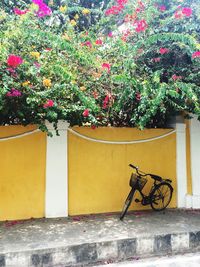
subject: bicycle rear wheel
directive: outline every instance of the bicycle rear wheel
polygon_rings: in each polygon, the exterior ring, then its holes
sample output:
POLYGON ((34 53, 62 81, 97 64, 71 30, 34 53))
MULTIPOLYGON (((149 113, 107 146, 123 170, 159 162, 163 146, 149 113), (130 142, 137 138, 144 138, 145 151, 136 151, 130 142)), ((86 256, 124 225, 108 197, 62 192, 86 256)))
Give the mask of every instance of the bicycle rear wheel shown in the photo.
POLYGON ((161 211, 165 209, 169 204, 171 200, 172 196, 173 190, 172 186, 169 183, 163 182, 157 185, 156 185, 151 194, 150 199, 150 204, 153 210, 157 211, 161 211))
POLYGON ((135 189, 132 188, 126 200, 124 205, 120 216, 120 220, 123 220, 124 216, 125 216, 130 205, 132 201, 134 193, 135 193, 135 189))

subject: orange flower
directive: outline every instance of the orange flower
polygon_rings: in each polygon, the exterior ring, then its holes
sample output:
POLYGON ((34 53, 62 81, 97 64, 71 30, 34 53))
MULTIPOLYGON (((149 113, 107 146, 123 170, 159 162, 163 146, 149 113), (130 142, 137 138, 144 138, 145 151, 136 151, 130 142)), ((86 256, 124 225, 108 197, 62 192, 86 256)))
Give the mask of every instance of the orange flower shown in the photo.
POLYGON ((49 79, 44 78, 43 81, 43 86, 48 87, 48 88, 51 87, 52 83, 51 85, 51 80, 49 79))

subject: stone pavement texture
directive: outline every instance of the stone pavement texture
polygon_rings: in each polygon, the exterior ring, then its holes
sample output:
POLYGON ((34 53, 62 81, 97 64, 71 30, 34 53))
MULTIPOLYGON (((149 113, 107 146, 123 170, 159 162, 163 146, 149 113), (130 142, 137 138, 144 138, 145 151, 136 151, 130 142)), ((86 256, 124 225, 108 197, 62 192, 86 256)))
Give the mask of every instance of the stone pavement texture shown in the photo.
POLYGON ((189 254, 181 255, 176 256, 178 255, 168 257, 164 257, 150 258, 144 260, 121 262, 113 264, 105 265, 98 265, 98 267, 199 267, 200 265, 200 253, 193 253, 189 254))
POLYGON ((148 211, 129 213, 125 218, 123 222, 119 220, 119 214, 89 215, 91 216, 77 216, 69 218, 53 219, 34 219, 25 221, 7 222, 0 223, 0 267, 4 266, 17 267, 41 266, 50 267, 57 266, 61 267, 68 266, 87 266, 88 264, 101 263, 112 261, 140 258, 157 255, 165 255, 177 253, 197 251, 200 249, 200 211, 187 211, 169 210, 164 213, 160 213, 148 211))

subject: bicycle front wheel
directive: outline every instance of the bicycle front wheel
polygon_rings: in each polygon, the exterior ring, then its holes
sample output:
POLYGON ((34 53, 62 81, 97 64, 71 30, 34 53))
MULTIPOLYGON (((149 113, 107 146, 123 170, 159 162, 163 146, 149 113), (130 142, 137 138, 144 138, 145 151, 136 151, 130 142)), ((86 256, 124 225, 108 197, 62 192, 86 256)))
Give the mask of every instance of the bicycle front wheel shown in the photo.
POLYGON ((135 190, 132 188, 126 200, 120 216, 120 220, 123 220, 124 216, 125 216, 132 201, 135 190))
POLYGON ((171 200, 172 196, 173 190, 172 186, 169 183, 163 182, 157 185, 156 185, 151 194, 150 199, 150 204, 153 210, 157 211, 161 211, 165 209, 169 204, 171 200))

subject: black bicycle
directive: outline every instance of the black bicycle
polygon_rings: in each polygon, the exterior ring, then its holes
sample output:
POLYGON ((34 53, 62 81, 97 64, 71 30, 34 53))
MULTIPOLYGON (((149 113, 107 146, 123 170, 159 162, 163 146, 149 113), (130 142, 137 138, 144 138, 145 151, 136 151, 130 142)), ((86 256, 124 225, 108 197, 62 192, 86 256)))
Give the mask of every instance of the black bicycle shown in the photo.
POLYGON ((161 177, 157 175, 151 174, 147 174, 141 171, 139 171, 139 168, 131 164, 128 165, 137 171, 135 172, 137 173, 132 173, 129 184, 131 188, 131 190, 126 200, 120 216, 120 220, 123 220, 124 216, 125 216, 132 201, 135 193, 138 190, 142 198, 141 200, 135 198, 135 202, 141 202, 141 204, 145 206, 147 205, 151 205, 151 208, 156 211, 161 211, 165 209, 169 204, 171 200, 173 192, 173 187, 171 186, 171 182, 173 182, 169 179, 164 179, 161 177), (151 177, 154 181, 153 185, 150 191, 149 195, 145 195, 142 191, 144 187, 147 182, 147 176, 151 177))

